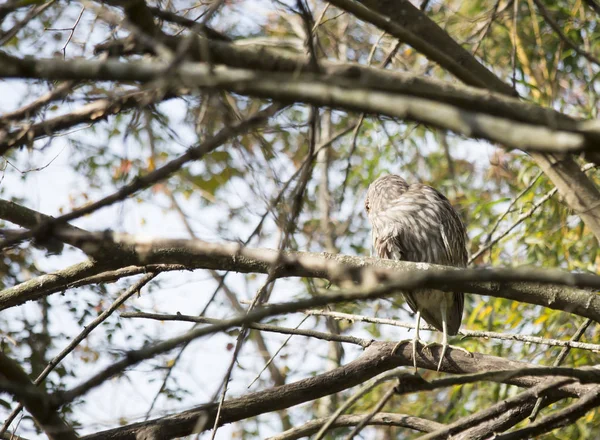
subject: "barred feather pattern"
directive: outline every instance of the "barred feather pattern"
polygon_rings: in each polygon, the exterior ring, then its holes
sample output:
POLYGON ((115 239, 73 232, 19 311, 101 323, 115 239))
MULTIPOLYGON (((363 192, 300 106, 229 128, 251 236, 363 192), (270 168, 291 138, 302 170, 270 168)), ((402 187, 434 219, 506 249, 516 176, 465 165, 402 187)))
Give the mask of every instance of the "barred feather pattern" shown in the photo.
MULTIPOLYGON (((368 189, 365 205, 372 228, 373 250, 378 257, 405 261, 422 262, 452 266, 466 267, 468 256, 466 246, 467 238, 466 229, 458 214, 446 197, 432 187, 419 183, 409 184, 398 175, 386 175, 375 180, 368 189)), ((426 322, 442 332, 441 301, 446 301, 447 309, 447 328, 449 334, 456 335, 461 323, 464 305, 464 293, 443 292, 424 289, 402 293, 413 312, 420 311, 426 322)))

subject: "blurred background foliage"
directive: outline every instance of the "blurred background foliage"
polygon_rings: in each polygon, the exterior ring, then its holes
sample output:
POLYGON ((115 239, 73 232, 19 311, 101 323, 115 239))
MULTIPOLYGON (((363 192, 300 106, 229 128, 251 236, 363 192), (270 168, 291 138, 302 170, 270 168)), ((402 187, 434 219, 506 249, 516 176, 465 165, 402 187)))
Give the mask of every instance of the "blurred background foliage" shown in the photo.
MULTIPOLYGON (((449 198, 468 226, 472 266, 532 266, 598 273, 598 241, 556 195, 538 204, 554 187, 526 154, 396 119, 319 109, 317 144, 339 137, 318 155, 304 198, 303 209, 288 248, 370 255, 370 235, 362 204, 367 186, 380 174, 390 172, 434 186, 449 198)), ((80 223, 90 229, 110 228, 129 232, 146 231, 161 235, 247 242, 252 246, 277 247, 309 145, 308 107, 297 105, 287 108, 263 130, 240 137, 111 211, 110 217, 80 223), (249 238, 266 213, 261 230, 249 238)), ((223 92, 206 91, 131 110, 37 141, 2 158, 1 196, 34 208, 44 196, 45 214, 56 215, 95 200, 183 153, 189 147, 260 108, 266 102, 223 92), (69 187, 59 195, 49 190, 62 175, 68 176, 69 187)), ((524 99, 583 119, 597 118, 600 67, 572 49, 552 28, 534 0, 477 0, 440 2, 424 0, 426 13, 497 75, 515 85, 524 99)), ((128 34, 104 18, 102 2, 29 1, 4 17, 0 32, 1 49, 13 54, 95 58, 94 45, 128 34), (47 6, 11 37, 8 32, 40 5, 47 6), (68 40, 70 29, 81 15, 72 39, 68 40)), ((35 376, 84 324, 106 308, 128 281, 109 285, 87 286, 0 314, 3 349, 35 376)), ((332 61, 361 63, 456 82, 446 71, 377 29, 321 1, 310 2, 319 56, 332 61)), ((239 44, 263 44, 294 52, 304 52, 305 27, 292 2, 226 1, 210 25, 239 44)), ((468 295, 462 328, 569 339, 584 320, 577 316, 507 300, 468 295)), ((121 349, 164 338, 165 323, 128 321, 114 317, 51 374, 45 386, 53 391, 87 378, 97 365, 105 365, 118 357, 121 349)), ((514 387, 496 384, 476 384, 394 400, 386 409, 447 423, 517 393, 514 387)), ((263 277, 232 275, 211 304, 207 303, 222 274, 195 273, 164 276, 150 286, 148 298, 164 289, 192 289, 200 292, 182 313, 195 314, 206 308, 207 316, 229 317, 236 311, 235 300, 250 299, 263 277)), ((275 363, 287 381, 352 360, 358 351, 293 337, 275 363), (311 359, 301 366, 294 360, 311 359)), ((599 56, 600 30, 594 0, 567 2, 539 0, 571 43, 599 56)), ((82 258, 76 250, 68 249, 60 256, 51 256, 24 243, 4 253, 0 262, 1 287, 12 286, 82 258)), ((175 366, 152 417, 168 409, 205 401, 191 392, 188 371, 180 371, 170 355, 153 360, 131 374, 144 374, 154 395, 163 379, 165 370, 175 366)), ((560 349, 499 340, 455 338, 452 343, 474 351, 542 365, 552 365, 560 349)), ((100 99, 107 99, 137 86, 98 82, 76 84, 69 94, 21 124, 46 120, 100 99)), ((258 439, 288 423, 328 414, 318 401, 281 415, 236 424, 234 436, 258 439)), ((309 317, 304 326, 394 341, 400 335, 395 329, 380 325, 309 317)), ((0 105, 2 112, 15 110, 58 85, 41 81, 0 82, 8 103, 0 105)), ((414 322, 408 308, 399 300, 336 306, 335 311, 414 322)), ((542 437, 550 439, 593 439, 600 433, 600 415, 596 409, 573 425, 542 437)), ((282 301, 327 286, 319 280, 277 282, 273 298, 282 301)), ((208 8, 202 2, 158 0, 147 3, 195 20, 208 8)), ((251 378, 265 363, 249 343, 238 367, 251 378)), ((365 438, 412 438, 415 433, 394 427, 365 430, 365 438)), ((89 420, 89 403, 84 398, 64 409, 71 423, 89 420)), ((563 365, 592 365, 600 362, 599 354, 573 349, 563 365)), ((211 355, 228 358, 236 331, 222 339, 208 339, 200 344, 217 344, 211 355)), ((123 309, 168 312, 162 301, 146 298, 146 303, 130 303, 123 309)), ((82 424, 83 431, 135 421, 135 416, 99 420, 97 425, 82 424)), ((359 402, 352 411, 368 411, 380 397, 378 389, 359 402)), ((598 343, 598 325, 591 325, 580 340, 598 343)), ((282 338, 264 336, 271 354, 280 346, 282 338)), ((183 31, 178 25, 161 22, 164 30, 173 34, 183 31)), ((289 326, 299 321, 296 316, 271 321, 289 326)), ((256 387, 265 388, 274 382, 264 373, 256 387)), ((599 172, 592 167, 587 174, 600 184, 599 172)), ((139 406, 137 419, 147 410, 147 401, 139 406)), ((420 370, 427 380, 438 373, 420 370)), ((543 412, 567 405, 564 400, 543 412)))

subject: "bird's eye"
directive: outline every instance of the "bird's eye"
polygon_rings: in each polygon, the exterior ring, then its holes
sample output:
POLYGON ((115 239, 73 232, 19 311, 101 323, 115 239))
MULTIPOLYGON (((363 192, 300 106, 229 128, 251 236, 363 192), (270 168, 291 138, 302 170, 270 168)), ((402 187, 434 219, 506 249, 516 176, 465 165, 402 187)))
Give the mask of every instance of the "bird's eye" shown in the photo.
POLYGON ((365 208, 368 213, 370 210, 369 200, 367 198, 365 201, 365 208))

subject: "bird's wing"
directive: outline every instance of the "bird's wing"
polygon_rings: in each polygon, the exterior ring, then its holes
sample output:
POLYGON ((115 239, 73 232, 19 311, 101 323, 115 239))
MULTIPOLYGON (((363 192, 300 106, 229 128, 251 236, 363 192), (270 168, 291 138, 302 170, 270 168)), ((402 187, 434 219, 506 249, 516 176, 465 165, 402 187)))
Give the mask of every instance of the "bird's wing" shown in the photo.
POLYGON ((402 225, 394 221, 393 216, 390 216, 385 213, 372 215, 371 218, 372 225, 373 249, 374 253, 377 257, 382 258, 406 261, 407 255, 407 249, 404 247, 402 239, 402 225))
MULTIPOLYGON (((460 217, 445 196, 438 192, 439 197, 443 199, 444 203, 440 205, 444 211, 441 217, 442 221, 440 227, 440 231, 446 252, 447 264, 460 267, 466 267, 468 260, 468 255, 466 246, 467 238, 466 229, 460 217)), ((449 311, 447 325, 449 334, 456 334, 460 328, 464 307, 464 294, 461 292, 455 292, 453 306, 455 312, 449 311)))
POLYGON ((466 267, 468 259, 466 246, 467 238, 466 229, 459 215, 446 198, 442 195, 438 193, 444 200, 443 208, 444 212, 441 218, 440 232, 446 253, 447 262, 444 264, 460 267, 466 267))

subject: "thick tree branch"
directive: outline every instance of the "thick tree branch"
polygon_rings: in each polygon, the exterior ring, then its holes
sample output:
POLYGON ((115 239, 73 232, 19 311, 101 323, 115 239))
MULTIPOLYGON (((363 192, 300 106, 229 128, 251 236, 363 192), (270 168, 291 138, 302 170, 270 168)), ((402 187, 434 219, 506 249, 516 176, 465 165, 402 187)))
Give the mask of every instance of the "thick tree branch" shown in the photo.
MULTIPOLYGON (((500 411, 495 415, 489 417, 486 421, 466 430, 462 430, 453 436, 453 440, 468 440, 483 439, 491 437, 512 427, 529 416, 535 404, 536 399, 533 397, 524 402, 500 411)), ((557 397, 552 397, 545 400, 542 406, 547 406, 561 399, 557 397)))
MULTIPOLYGON (((337 255, 302 252, 283 252, 283 258, 279 260, 279 252, 269 249, 244 248, 237 244, 223 244, 209 243, 198 240, 177 240, 140 239, 126 234, 63 232, 59 231, 56 236, 63 240, 63 234, 68 234, 71 240, 86 242, 88 247, 98 246, 110 243, 119 245, 122 253, 110 263, 117 267, 159 265, 180 265, 190 269, 202 269, 225 270, 246 273, 269 273, 274 263, 279 265, 278 277, 321 277, 337 283, 352 281, 378 286, 374 288, 356 288, 338 292, 331 292, 306 305, 310 307, 352 300, 364 300, 394 294, 400 289, 433 288, 448 291, 462 291, 505 298, 539 305, 580 315, 600 322, 600 296, 590 291, 582 290, 574 287, 600 288, 600 278, 594 275, 530 269, 461 270, 428 264, 337 255)), ((27 289, 21 285, 0 293, 0 310, 20 304, 26 301, 43 297, 47 291, 27 289)), ((89 277, 98 273, 93 263, 89 262, 72 268, 81 277, 89 277)), ((111 266, 102 266, 104 270, 109 270, 111 266)), ((54 275, 46 275, 50 280, 54 275)))
POLYGON ((488 88, 509 95, 517 96, 516 92, 511 87, 500 80, 453 40, 449 38, 447 33, 407 0, 343 0, 327 0, 332 4, 350 13, 358 18, 374 25, 413 47, 428 58, 436 62, 467 84, 483 88, 488 88))
MULTIPOLYGON (((396 356, 391 354, 396 342, 374 342, 359 358, 337 369, 293 383, 226 401, 221 410, 220 424, 225 424, 262 414, 283 409, 351 388, 398 366, 412 366, 412 349, 409 343, 400 346, 396 356)), ((213 402, 179 414, 100 432, 84 437, 85 440, 134 440, 143 434, 158 440, 190 435, 200 416, 205 416, 207 420, 206 426, 211 426, 218 406, 213 402)), ((448 362, 444 362, 442 370, 449 373, 460 374, 483 372, 493 370, 512 370, 530 367, 530 365, 497 357, 475 354, 472 357, 459 350, 448 348, 448 362)), ((506 383, 528 387, 543 384, 549 395, 559 397, 570 397, 582 396, 594 389, 596 385, 569 384, 556 389, 545 385, 547 378, 529 377, 520 377, 507 380, 506 383)), ((417 360, 418 366, 425 368, 436 370, 441 347, 435 346, 428 350, 422 350, 417 360)))
MULTIPOLYGON (((570 130, 556 130, 552 125, 540 126, 527 123, 517 123, 514 119, 498 116, 427 99, 419 99, 402 91, 394 95, 390 94, 390 90, 380 91, 380 85, 375 88, 369 88, 362 79, 356 80, 311 73, 296 74, 292 77, 287 74, 276 74, 190 63, 183 63, 175 72, 167 65, 154 62, 135 62, 127 63, 111 60, 104 62, 18 59, 10 57, 0 67, 0 76, 26 78, 115 80, 149 82, 169 74, 191 87, 220 88, 237 93, 289 102, 302 102, 322 106, 328 106, 413 120, 456 132, 471 137, 479 137, 500 143, 508 147, 534 151, 575 152, 597 150, 600 130, 591 123, 579 122, 570 130)), ((565 127, 574 123, 565 121, 565 127)))
MULTIPOLYGON (((52 217, 7 200, 0 199, 0 219, 5 220, 18 225, 24 228, 31 229, 44 225, 52 223, 55 219, 52 217)), ((84 230, 68 224, 64 223, 56 227, 65 232, 85 232, 84 230)), ((36 241, 43 245, 45 240, 52 241, 57 239, 49 233, 45 236, 42 234, 37 236, 36 241)), ((110 253, 118 252, 118 247, 114 246, 110 249, 110 244, 106 250, 110 253)), ((79 247, 77 243, 65 238, 64 242, 73 246, 79 247)), ((27 233, 27 231, 18 231, 22 233, 27 233)), ((6 237, 10 240, 14 237, 6 237)))
MULTIPOLYGON (((461 108, 514 119, 518 121, 547 126, 558 129, 571 130, 577 124, 577 120, 550 108, 546 108, 514 98, 511 93, 505 94, 471 86, 466 86, 406 72, 386 70, 384 66, 376 67, 355 63, 342 63, 325 60, 320 60, 322 73, 325 79, 330 78, 330 83, 335 84, 345 80, 356 80, 374 90, 420 97, 454 105, 461 108)), ((235 68, 266 73, 306 74, 313 73, 309 66, 308 57, 268 49, 260 46, 239 46, 223 42, 198 38, 195 43, 199 46, 205 46, 210 54, 204 54, 200 49, 190 52, 190 58, 195 61, 211 62, 235 68)), ((144 48, 129 40, 110 41, 111 45, 119 44, 133 53, 143 52, 144 48)), ((175 39, 169 43, 174 50, 182 42, 175 39)), ((356 84, 350 83, 349 88, 355 88, 356 84)))
MULTIPOLYGON (((238 244, 224 244, 208 243, 200 240, 139 238, 130 235, 107 232, 101 233, 59 232, 55 235, 62 240, 64 234, 68 234, 71 240, 81 240, 91 247, 111 242, 120 245, 123 252, 122 259, 114 262, 120 266, 159 264, 180 264, 192 268, 235 271, 245 273, 270 273, 274 264, 278 265, 278 277, 321 277, 337 283, 349 281, 363 283, 368 287, 329 293, 316 301, 326 304, 354 300, 377 298, 404 289, 433 288, 446 291, 461 291, 516 300, 577 314, 600 322, 600 296, 591 291, 581 290, 574 287, 600 289, 600 277, 589 274, 577 274, 554 270, 522 269, 470 269, 458 270, 430 264, 305 252, 280 252, 269 249, 244 248, 238 244)), ((0 310, 20 303, 18 297, 5 298, 0 292, 0 310)))

